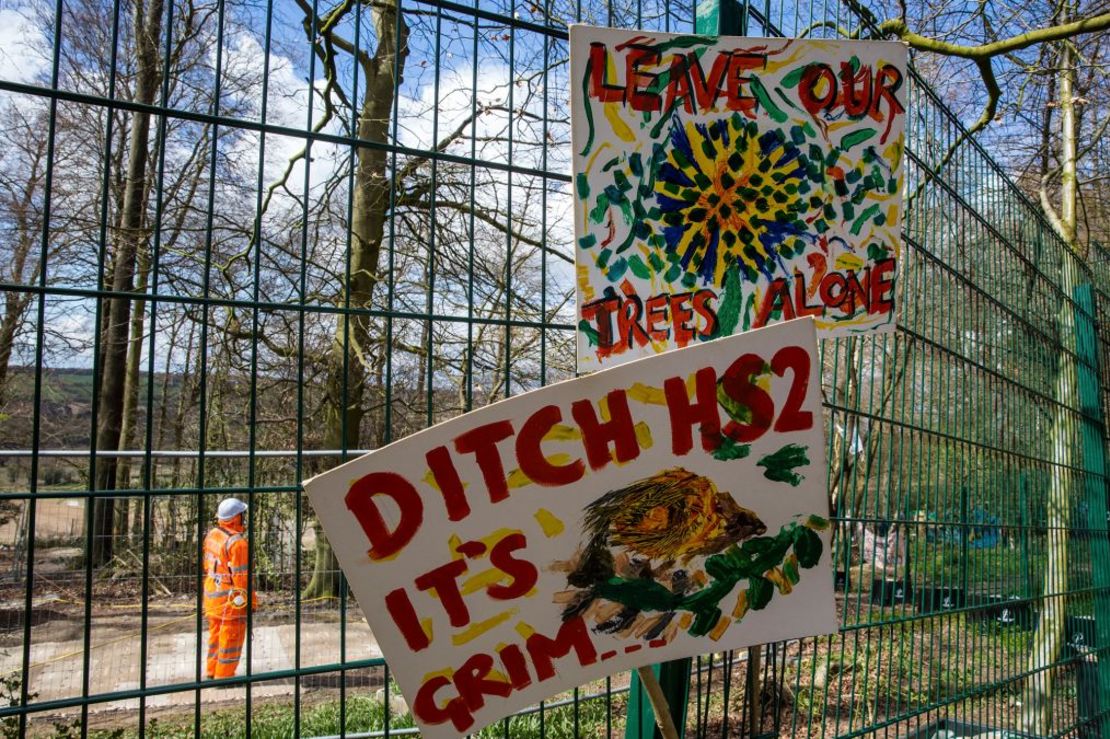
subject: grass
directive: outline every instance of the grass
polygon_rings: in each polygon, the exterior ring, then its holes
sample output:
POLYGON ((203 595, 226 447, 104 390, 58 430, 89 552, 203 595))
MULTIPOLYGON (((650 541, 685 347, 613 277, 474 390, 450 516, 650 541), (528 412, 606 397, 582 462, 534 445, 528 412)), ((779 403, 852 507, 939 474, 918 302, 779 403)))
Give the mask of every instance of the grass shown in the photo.
MULTIPOLYGON (((512 718, 494 724, 473 735, 479 739, 491 739, 508 736, 514 739, 538 739, 545 737, 556 739, 605 735, 609 711, 604 697, 578 702, 578 730, 575 732, 575 708, 574 704, 545 710, 542 721, 538 712, 512 718)), ((251 718, 251 739, 284 739, 296 735, 293 705, 285 703, 264 703, 253 706, 251 718)), ((367 696, 347 696, 345 722, 347 734, 381 731, 385 728, 386 710, 381 700, 367 696)), ((327 701, 302 708, 299 735, 309 737, 341 734, 340 701, 327 701)), ((202 715, 200 736, 237 739, 247 736, 244 709, 239 707, 208 711, 202 715)), ((194 736, 194 723, 191 715, 166 719, 153 719, 148 723, 145 735, 153 739, 186 739, 194 736)), ((139 736, 137 729, 117 729, 89 732, 94 739, 128 739, 139 736)), ((391 730, 414 727, 411 713, 389 715, 391 730)), ((623 715, 626 697, 622 694, 612 697, 613 715, 623 715)))

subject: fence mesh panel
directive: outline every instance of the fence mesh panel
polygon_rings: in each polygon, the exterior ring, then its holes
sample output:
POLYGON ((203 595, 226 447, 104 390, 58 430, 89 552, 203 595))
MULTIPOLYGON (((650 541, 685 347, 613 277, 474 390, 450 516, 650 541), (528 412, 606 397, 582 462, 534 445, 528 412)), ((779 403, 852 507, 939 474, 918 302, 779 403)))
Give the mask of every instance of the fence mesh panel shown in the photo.
MULTIPOLYGON (((569 149, 567 22, 691 32, 695 7, 682 1, 532 2, 427 0, 321 3, 317 0, 29 0, 0 9, 17 42, 1 52, 0 285, 5 301, 0 333, 0 716, 5 734, 292 736, 412 735, 412 720, 297 484, 355 454, 489 402, 574 375, 574 280, 569 149), (218 501, 230 494, 247 500, 254 586, 260 597, 239 675, 223 688, 204 683, 201 546, 218 501)), ((931 726, 1018 729, 1025 682, 1050 676, 1053 736, 1096 736, 1110 709, 1098 699, 1108 590, 1104 413, 1110 408, 1110 336, 1100 327, 1110 296, 1109 256, 1097 247, 1085 265, 1065 248, 1036 209, 916 73, 909 88, 907 183, 898 333, 822 343, 829 494, 835 508, 839 633, 694 660, 687 736, 933 736, 931 726), (1052 603, 1065 620, 1064 643, 1049 668, 1030 667, 1033 634, 1052 603), (1066 581, 1046 579, 1051 540, 1067 542, 1066 581), (1078 373, 1078 396, 1058 393, 1060 368, 1078 373), (1067 511, 1048 504, 1052 485, 1067 489, 1067 511), (1053 446, 1077 450, 1063 465, 1053 446)), ((626 674, 560 696, 480 733, 484 736, 615 736, 642 730, 626 674)), ((833 37, 837 27, 867 32, 866 21, 839 4, 790 2, 742 7, 748 34, 833 37)))

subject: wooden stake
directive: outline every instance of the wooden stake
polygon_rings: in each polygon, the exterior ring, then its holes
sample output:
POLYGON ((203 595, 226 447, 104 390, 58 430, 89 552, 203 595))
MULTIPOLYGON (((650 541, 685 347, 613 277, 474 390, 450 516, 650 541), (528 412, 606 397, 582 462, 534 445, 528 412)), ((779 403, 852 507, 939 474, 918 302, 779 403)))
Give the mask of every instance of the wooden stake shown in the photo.
POLYGON ((751 736, 759 735, 761 727, 761 699, 762 695, 761 684, 761 669, 762 645, 748 648, 747 673, 747 694, 749 731, 751 736))
POLYGON ((662 735, 664 739, 679 739, 679 735, 672 718, 669 706, 658 679, 651 666, 637 667, 637 673, 643 686, 646 691, 662 735))

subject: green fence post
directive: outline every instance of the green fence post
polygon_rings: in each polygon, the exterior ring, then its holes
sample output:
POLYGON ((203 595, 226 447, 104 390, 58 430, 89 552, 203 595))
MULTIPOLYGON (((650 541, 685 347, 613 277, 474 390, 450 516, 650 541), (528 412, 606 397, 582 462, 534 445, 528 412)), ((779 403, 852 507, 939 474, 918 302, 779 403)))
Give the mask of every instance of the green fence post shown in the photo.
POLYGON ((1078 356, 1078 376, 1084 488, 1086 498, 1089 553, 1094 587, 1095 649, 1097 668, 1086 673, 1097 677, 1097 688, 1088 692, 1092 698, 1097 696, 1097 703, 1086 718, 1098 715, 1098 735, 1110 738, 1110 655, 1107 651, 1110 646, 1110 542, 1107 535, 1107 489, 1105 447, 1105 427, 1102 414, 1099 375, 1099 343, 1096 330, 1094 297, 1090 285, 1080 285, 1075 289, 1076 311, 1076 340, 1078 356))
POLYGON ((1031 522, 1028 510, 1029 503, 1027 474, 1023 471, 1019 476, 1019 499, 1020 533, 1022 585, 1023 589, 1022 598, 1029 599, 1034 598, 1034 591, 1032 569, 1030 565, 1029 529, 1031 522))
MULTIPOLYGON (((695 8, 695 32, 704 35, 745 35, 747 27, 747 0, 742 4, 733 0, 701 0, 695 8)), ((671 710, 672 717, 680 737, 684 736, 689 692, 689 682, 692 660, 687 658, 653 666, 671 710)), ((633 671, 631 681, 625 739, 657 739, 661 736, 656 726, 653 711, 637 675, 633 671)))
POLYGON ((961 537, 960 541, 961 555, 959 586, 966 604, 969 597, 968 589, 969 583, 968 573, 969 563, 969 547, 972 530, 970 523, 970 501, 969 491, 966 485, 961 487, 960 493, 961 537))

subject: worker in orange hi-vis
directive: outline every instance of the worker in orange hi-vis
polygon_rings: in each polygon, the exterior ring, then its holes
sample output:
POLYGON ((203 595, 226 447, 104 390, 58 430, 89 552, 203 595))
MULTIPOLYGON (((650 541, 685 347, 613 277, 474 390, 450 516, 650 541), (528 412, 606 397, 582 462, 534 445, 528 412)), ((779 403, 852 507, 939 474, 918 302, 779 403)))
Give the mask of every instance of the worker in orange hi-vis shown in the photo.
MULTIPOLYGON (((248 506, 237 498, 227 498, 220 503, 217 512, 218 525, 209 532, 204 541, 204 566, 206 574, 204 586, 204 611, 209 623, 209 634, 207 658, 207 678, 216 679, 233 677, 238 666, 247 631, 249 564, 249 549, 243 521, 248 506)), ((252 609, 257 606, 257 597, 251 592, 250 605, 252 609)))

